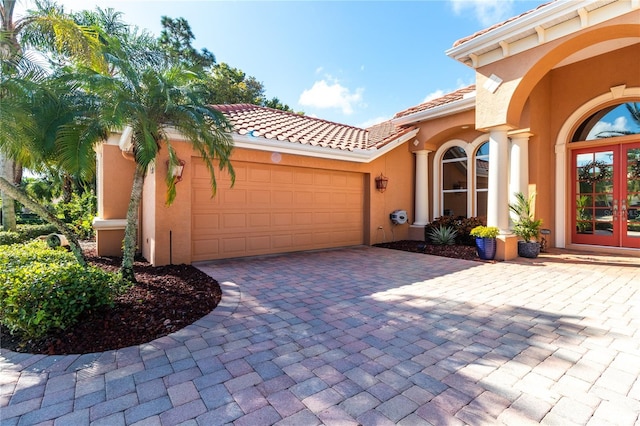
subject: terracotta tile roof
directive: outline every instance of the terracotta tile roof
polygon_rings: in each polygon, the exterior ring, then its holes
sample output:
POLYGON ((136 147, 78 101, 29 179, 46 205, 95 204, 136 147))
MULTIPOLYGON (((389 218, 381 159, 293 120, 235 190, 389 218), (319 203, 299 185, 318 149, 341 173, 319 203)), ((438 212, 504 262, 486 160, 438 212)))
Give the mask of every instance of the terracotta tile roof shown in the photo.
POLYGON ((457 47, 464 43, 491 31, 495 29, 503 26, 511 22, 529 14, 546 6, 552 3, 557 0, 553 0, 543 4, 531 10, 525 12, 517 16, 510 18, 505 21, 496 24, 488 28, 479 31, 471 35, 458 40, 454 42, 453 47, 457 47))
POLYGON ((438 98, 428 101, 395 114, 394 118, 398 118, 437 107, 443 105, 447 104, 463 99, 466 95, 475 91, 475 85, 471 85, 467 87, 462 88, 438 98))
POLYGON ((240 135, 249 135, 274 140, 335 149, 352 151, 358 149, 378 149, 412 130, 412 128, 406 129, 396 127, 389 121, 364 129, 270 108, 249 104, 213 105, 213 107, 223 113, 232 124, 236 133, 240 135))

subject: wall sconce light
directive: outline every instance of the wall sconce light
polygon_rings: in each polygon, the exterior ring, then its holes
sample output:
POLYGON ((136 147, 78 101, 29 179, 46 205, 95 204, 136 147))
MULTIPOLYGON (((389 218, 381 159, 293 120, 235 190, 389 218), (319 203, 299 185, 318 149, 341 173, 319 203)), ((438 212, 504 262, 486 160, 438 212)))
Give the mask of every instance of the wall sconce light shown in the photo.
POLYGON ((185 165, 186 164, 184 160, 182 160, 178 159, 178 165, 170 166, 169 160, 168 159, 166 163, 170 173, 175 179, 176 183, 181 181, 185 165))
POLYGON ((376 189, 381 192, 383 192, 386 190, 389 178, 385 177, 382 173, 380 175, 375 178, 376 189))

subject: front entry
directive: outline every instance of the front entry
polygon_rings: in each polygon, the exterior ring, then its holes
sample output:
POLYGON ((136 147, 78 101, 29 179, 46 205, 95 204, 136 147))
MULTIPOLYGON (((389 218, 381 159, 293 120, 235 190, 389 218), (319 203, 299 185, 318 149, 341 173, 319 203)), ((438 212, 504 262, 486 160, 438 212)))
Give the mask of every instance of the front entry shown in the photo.
POLYGON ((640 142, 619 144, 576 150, 572 152, 572 222, 572 243, 631 248, 640 248, 640 142))

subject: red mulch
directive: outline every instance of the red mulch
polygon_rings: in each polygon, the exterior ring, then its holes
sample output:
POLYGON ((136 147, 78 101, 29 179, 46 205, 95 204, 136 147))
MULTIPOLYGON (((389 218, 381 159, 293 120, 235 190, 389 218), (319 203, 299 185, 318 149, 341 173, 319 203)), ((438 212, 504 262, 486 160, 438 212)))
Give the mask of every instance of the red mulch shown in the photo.
MULTIPOLYGON (((153 267, 143 260, 137 260, 134 267, 137 284, 116 299, 114 307, 86 313, 76 325, 63 332, 36 341, 20 342, 15 336, 6 335, 3 330, 1 347, 15 351, 39 354, 72 354, 100 352, 146 343, 176 331, 196 321, 212 311, 220 301, 222 293, 217 281, 190 265, 173 265, 158 267, 153 267)), ((121 258, 97 257, 93 249, 85 250, 88 262, 111 271, 118 271, 121 258)))

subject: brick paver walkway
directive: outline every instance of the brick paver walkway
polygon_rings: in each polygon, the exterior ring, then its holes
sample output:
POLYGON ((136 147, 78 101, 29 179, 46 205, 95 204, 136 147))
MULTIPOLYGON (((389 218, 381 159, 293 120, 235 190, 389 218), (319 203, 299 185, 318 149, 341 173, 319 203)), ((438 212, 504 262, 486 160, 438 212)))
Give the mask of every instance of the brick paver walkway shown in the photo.
POLYGON ((584 255, 543 256, 535 260, 492 264, 463 261, 369 247, 354 248, 263 258, 204 263, 198 266, 221 282, 224 300, 213 313, 181 331, 148 344, 104 353, 73 356, 40 356, 0 352, 0 413, 2 424, 189 425, 317 425, 424 425, 489 424, 640 425, 640 259, 621 259, 584 255))

